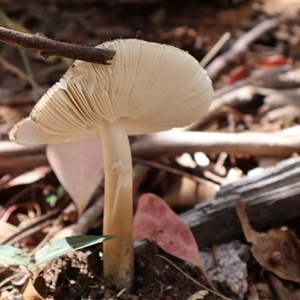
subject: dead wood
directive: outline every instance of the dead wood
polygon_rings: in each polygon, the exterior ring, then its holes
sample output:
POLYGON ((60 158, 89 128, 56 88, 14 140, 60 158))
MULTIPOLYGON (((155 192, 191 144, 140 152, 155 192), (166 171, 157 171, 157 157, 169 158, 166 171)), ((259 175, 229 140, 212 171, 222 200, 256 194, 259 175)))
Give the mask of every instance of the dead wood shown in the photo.
POLYGON ((242 105, 246 105, 246 104, 251 102, 254 98, 254 96, 257 92, 256 87, 250 85, 246 85, 232 90, 214 99, 210 108, 207 114, 197 122, 185 128, 187 130, 197 130, 203 127, 208 123, 218 118, 222 113, 226 112, 228 107, 234 107, 242 105))
POLYGON ((27 146, 21 146, 13 143, 9 141, 1 141, 0 144, 0 159, 10 158, 14 156, 32 155, 36 154, 41 155, 39 154, 45 153, 45 147, 44 145, 40 146, 31 146, 33 147, 27 146))
POLYGON ((103 213, 104 201, 103 192, 102 195, 98 196, 95 200, 91 205, 91 206, 86 209, 81 216, 77 222, 73 231, 74 236, 75 235, 82 235, 86 234, 91 227, 96 223, 99 218, 103 213))
MULTIPOLYGON (((256 70, 252 72, 250 76, 245 79, 236 82, 230 85, 227 85, 222 88, 218 89, 214 92, 214 99, 210 108, 207 114, 197 122, 185 128, 187 130, 197 130, 213 120, 218 117, 221 113, 225 112, 227 107, 236 107, 241 105, 245 105, 251 102, 256 94, 263 94, 278 93, 278 89, 270 89, 262 88, 255 85, 261 85, 262 82, 270 81, 274 82, 274 85, 278 84, 277 78, 291 70, 291 65, 284 65, 268 69, 256 70)), ((291 89, 290 90, 293 94, 297 93, 297 88, 291 89)))
MULTIPOLYGON (((287 20, 287 18, 274 18, 272 19, 267 19, 258 24, 235 41, 235 42, 228 51, 219 56, 208 65, 206 69, 209 76, 213 80, 217 78, 220 73, 229 63, 233 62, 236 57, 247 50, 248 46, 264 34, 277 27, 278 25, 287 20)), ((290 16, 290 20, 291 19, 296 17, 290 16)))
POLYGON ((46 155, 40 154, 38 155, 25 155, 14 157, 7 159, 0 159, 0 167, 1 171, 6 170, 10 172, 16 172, 20 170, 28 169, 32 169, 36 167, 42 166, 49 165, 46 155))
POLYGON ((296 152, 297 154, 300 150, 300 137, 296 136, 284 136, 279 134, 255 132, 237 133, 203 132, 173 131, 168 132, 163 132, 146 136, 134 142, 131 146, 133 156, 141 158, 151 158, 163 155, 172 156, 176 156, 186 152, 192 154, 199 151, 209 154, 218 154, 222 152, 229 154, 240 154, 258 156, 283 157, 287 157, 296 152))
MULTIPOLYGON (((280 131, 273 133, 252 132, 240 133, 201 132, 185 131, 168 131, 155 134, 142 136, 135 140, 131 146, 133 157, 147 159, 153 158, 164 155, 173 157, 186 152, 192 154, 199 151, 208 154, 218 154, 225 152, 230 155, 240 154, 264 157, 266 156, 273 157, 285 158, 300 152, 300 136, 296 134, 290 135, 280 131)), ((22 168, 39 166, 44 164, 48 164, 45 154, 45 146, 31 147, 23 147, 6 141, 0 143, 0 167, 4 168, 22 168)))
POLYGON ((236 201, 241 200, 247 203, 247 211, 251 224, 255 229, 260 230, 263 228, 280 224, 299 217, 300 215, 300 157, 283 160, 275 166, 267 169, 257 176, 247 177, 236 182, 222 187, 215 197, 211 200, 195 207, 194 209, 182 214, 182 218, 191 228, 200 247, 208 246, 212 244, 227 241, 242 235, 242 229, 236 213, 235 206, 236 201))
POLYGON ((78 59, 90 62, 103 64, 107 64, 109 60, 111 60, 115 54, 115 51, 107 49, 102 49, 91 47, 79 45, 56 41, 52 40, 45 36, 41 33, 32 34, 24 33, 2 27, 0 25, 0 41, 17 46, 21 46, 29 48, 36 50, 41 51, 41 56, 46 60, 49 56, 56 55, 74 59, 78 59))

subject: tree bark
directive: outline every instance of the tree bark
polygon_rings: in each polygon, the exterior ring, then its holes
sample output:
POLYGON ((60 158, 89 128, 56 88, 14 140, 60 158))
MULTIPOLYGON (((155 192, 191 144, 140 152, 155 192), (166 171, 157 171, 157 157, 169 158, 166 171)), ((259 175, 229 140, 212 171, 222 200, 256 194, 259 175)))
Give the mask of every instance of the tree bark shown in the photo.
POLYGON ((284 225, 285 222, 300 217, 300 157, 283 160, 273 167, 267 169, 260 174, 252 177, 247 177, 234 183, 223 186, 215 197, 211 200, 197 206, 192 210, 188 211, 181 215, 182 219, 189 225, 193 232, 197 241, 199 247, 202 247, 236 238, 242 235, 242 229, 234 207, 237 200, 245 201, 247 205, 247 211, 251 224, 257 230, 276 225, 284 225))

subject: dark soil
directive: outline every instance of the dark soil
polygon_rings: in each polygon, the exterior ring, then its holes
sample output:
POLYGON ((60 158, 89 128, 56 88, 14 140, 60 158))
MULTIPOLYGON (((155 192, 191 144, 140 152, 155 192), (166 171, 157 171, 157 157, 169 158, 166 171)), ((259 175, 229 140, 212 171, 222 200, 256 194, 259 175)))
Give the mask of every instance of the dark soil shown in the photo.
MULTIPOLYGON (((131 294, 127 291, 121 291, 108 284, 101 276, 102 270, 102 265, 96 247, 91 254, 87 256, 82 252, 74 252, 54 260, 45 266, 44 271, 40 273, 49 289, 49 297, 56 299, 72 299, 76 300, 85 299, 89 299, 94 300, 98 299, 147 300, 164 299, 169 300, 182 299, 186 299, 193 294, 202 289, 199 285, 190 280, 187 276, 191 276, 196 281, 205 285, 199 270, 179 260, 172 258, 167 254, 158 249, 154 243, 147 243, 136 250, 135 267, 135 281, 134 290, 131 294), (160 256, 163 256, 170 260, 186 274, 186 276, 160 256)), ((211 294, 205 299, 218 299, 211 294)))

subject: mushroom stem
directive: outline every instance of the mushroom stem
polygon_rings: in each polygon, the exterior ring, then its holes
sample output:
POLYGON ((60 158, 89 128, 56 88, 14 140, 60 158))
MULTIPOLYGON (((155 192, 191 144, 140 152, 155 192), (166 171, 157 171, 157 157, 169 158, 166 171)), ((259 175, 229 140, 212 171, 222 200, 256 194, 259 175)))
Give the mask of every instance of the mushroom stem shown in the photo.
POLYGON ((113 123, 109 123, 100 131, 102 142, 105 172, 105 193, 104 210, 103 235, 114 235, 117 237, 103 244, 104 263, 104 276, 110 279, 112 284, 116 285, 119 288, 124 288, 131 289, 133 280, 134 270, 132 235, 133 203, 132 196, 132 162, 129 142, 126 131, 122 124, 122 119, 113 123))

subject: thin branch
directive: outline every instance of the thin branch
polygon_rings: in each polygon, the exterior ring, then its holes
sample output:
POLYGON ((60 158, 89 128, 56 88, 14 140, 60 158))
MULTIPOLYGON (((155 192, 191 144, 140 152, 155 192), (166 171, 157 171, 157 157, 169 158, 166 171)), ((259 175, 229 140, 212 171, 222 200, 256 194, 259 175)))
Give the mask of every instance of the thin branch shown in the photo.
POLYGON ((97 199, 93 202, 91 206, 85 210, 77 222, 73 231, 74 236, 75 235, 82 235, 86 234, 91 227, 96 223, 99 218, 103 213, 104 202, 104 198, 102 194, 99 198, 98 196, 97 199))
POLYGON ((133 162, 138 164, 142 164, 148 166, 158 169, 164 170, 173 174, 191 179, 197 183, 202 184, 211 188, 217 191, 219 188, 219 186, 213 183, 212 182, 199 177, 183 171, 155 162, 137 158, 133 158, 133 162))
POLYGON ((50 225, 53 224, 54 221, 63 211, 70 203, 71 202, 69 197, 66 198, 61 200, 61 201, 57 206, 57 207, 45 214, 35 218, 33 222, 29 224, 20 231, 13 234, 7 237, 3 240, 1 242, 2 245, 12 245, 17 242, 26 237, 33 234, 50 225))
POLYGON ((294 16, 283 18, 278 18, 268 19, 263 21, 244 34, 239 38, 236 41, 229 50, 218 57, 207 66, 206 70, 211 79, 216 79, 220 72, 239 55, 247 50, 248 46, 260 37, 271 30, 275 28, 283 22, 289 19, 295 19, 297 18, 294 16))
POLYGON ((66 43, 52 40, 48 38, 41 33, 32 34, 24 33, 9 29, 0 26, 0 41, 17 46, 21 46, 32 49, 36 50, 41 51, 41 56, 46 60, 49 56, 56 55, 69 58, 82 60, 88 62, 104 64, 109 64, 109 61, 115 56, 115 51, 107 49, 102 49, 80 45, 66 43))
POLYGON ((203 58, 200 62, 200 65, 204 68, 220 50, 228 41, 231 37, 231 33, 227 32, 225 32, 222 36, 217 42, 209 51, 203 58))
MULTIPOLYGON (((285 65, 281 66, 275 67, 268 69, 256 70, 250 74, 250 76, 243 80, 238 81, 230 85, 225 86, 219 89, 214 92, 214 100, 207 114, 203 117, 197 122, 189 126, 185 127, 185 130, 197 130, 204 126, 208 123, 217 118, 221 113, 226 112, 226 107, 237 107, 241 105, 245 105, 253 100, 254 95, 258 93, 258 94, 264 91, 267 94, 274 93, 278 93, 278 89, 271 89, 261 88, 255 85, 259 82, 263 82, 270 81, 270 77, 275 80, 272 80, 272 85, 278 86, 279 84, 277 78, 284 74, 292 69, 291 65, 285 65)), ((293 90, 297 93, 297 89, 291 89, 291 94, 293 90)), ((282 89, 280 92, 283 93, 282 89)))

